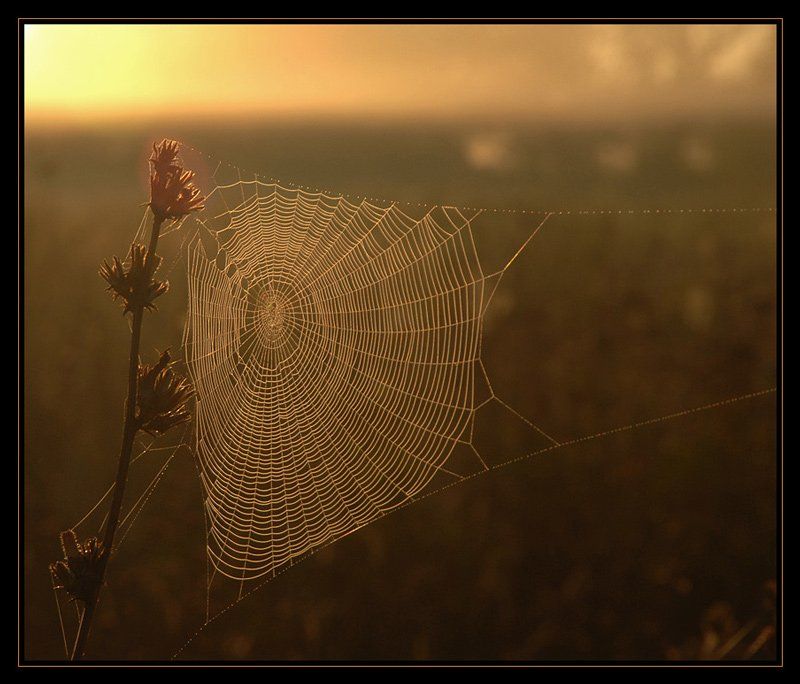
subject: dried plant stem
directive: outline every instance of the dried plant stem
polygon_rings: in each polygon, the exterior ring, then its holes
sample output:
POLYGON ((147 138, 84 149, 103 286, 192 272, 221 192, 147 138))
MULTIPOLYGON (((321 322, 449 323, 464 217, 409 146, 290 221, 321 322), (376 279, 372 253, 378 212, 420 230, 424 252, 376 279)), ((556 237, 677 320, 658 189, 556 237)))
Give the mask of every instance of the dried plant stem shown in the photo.
MULTIPOLYGON (((119 521, 134 441, 138 428, 136 417, 136 412, 140 341, 144 309, 143 305, 137 305, 133 310, 128 375, 128 384, 122 442, 114 487, 114 492, 103 540, 105 552, 99 572, 99 580, 97 588, 90 600, 86 601, 82 613, 79 627, 71 658, 78 661, 84 654, 96 607, 99 598, 119 521)), ((156 250, 163 219, 154 215, 150 240, 146 260, 151 263, 155 264, 156 250)))
POLYGON ((156 365, 142 365, 138 359, 144 310, 155 310, 154 300, 168 291, 168 283, 156 280, 154 276, 161 261, 156 252, 161 228, 166 219, 178 220, 204 207, 204 197, 193 182, 194 172, 184 169, 178 155, 179 142, 165 139, 154 145, 150 162, 150 207, 153 217, 148 249, 136 242, 131 244, 128 264, 115 255, 110 263, 103 261, 98 272, 106 283, 113 299, 122 301, 125 314, 131 313, 132 317, 127 393, 122 440, 112 498, 102 544, 94 536, 81 542, 72 529, 60 534, 63 559, 50 564, 54 587, 65 590, 70 597, 83 605, 78 631, 71 655, 73 661, 83 657, 118 529, 135 437, 140 430, 153 434, 162 434, 174 427, 191 419, 189 403, 194 394, 191 383, 172 370, 169 351, 164 351, 156 365))

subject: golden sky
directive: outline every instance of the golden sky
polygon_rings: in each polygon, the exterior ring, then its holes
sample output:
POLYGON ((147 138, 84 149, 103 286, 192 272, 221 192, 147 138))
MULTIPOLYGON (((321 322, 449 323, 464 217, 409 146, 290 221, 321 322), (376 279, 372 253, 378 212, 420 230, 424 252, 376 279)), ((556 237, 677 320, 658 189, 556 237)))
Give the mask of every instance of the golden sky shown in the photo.
POLYGON ((770 115, 775 107, 775 27, 752 25, 712 26, 530 26, 156 25, 29 25, 25 27, 25 108, 28 122, 73 123, 170 118, 318 116, 428 118, 512 117, 533 120, 598 120, 724 113, 770 115))

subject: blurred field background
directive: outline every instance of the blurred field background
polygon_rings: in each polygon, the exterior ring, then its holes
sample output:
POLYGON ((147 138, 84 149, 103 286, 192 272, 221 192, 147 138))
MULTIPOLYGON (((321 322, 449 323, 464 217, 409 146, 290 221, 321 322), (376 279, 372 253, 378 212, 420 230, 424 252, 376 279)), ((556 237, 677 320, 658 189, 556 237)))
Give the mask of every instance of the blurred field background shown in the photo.
MULTIPOLYGON (((388 516, 299 564, 212 623, 180 655, 192 659, 521 659, 525 660, 775 658, 776 554, 775 395, 771 395, 558 450, 482 476, 388 516)), ((775 206, 775 129, 769 117, 741 111, 662 117, 604 116, 600 122, 526 121, 524 117, 457 119, 310 116, 192 121, 166 112, 148 121, 85 121, 64 126, 32 120, 25 132, 24 315, 24 654, 31 659, 62 659, 63 647, 47 565, 59 556, 57 534, 80 519, 113 480, 120 435, 128 329, 96 273, 101 259, 124 253, 142 217, 147 196, 147 154, 151 142, 169 136, 252 173, 369 197, 475 206, 548 209, 767 208, 775 206)), ((483 357, 498 395, 561 441, 776 386, 776 232, 774 212, 717 213, 554 216, 506 276, 487 317, 483 357)), ((190 454, 180 451, 111 563, 88 654, 97 659, 166 659, 202 625, 206 606, 204 530, 200 486, 190 454)), ((145 322, 142 352, 152 362, 156 348, 179 348, 186 303, 185 268, 178 252, 183 231, 163 240, 172 288, 145 322)), ((514 416, 494 410, 478 414, 480 451, 497 462, 541 446, 514 416)), ((535 216, 489 215, 475 223, 485 255, 509 257, 535 226, 535 216)), ((133 469, 129 501, 163 463, 164 454, 151 454, 133 469)), ((193 154, 192 163, 214 166, 193 154)))

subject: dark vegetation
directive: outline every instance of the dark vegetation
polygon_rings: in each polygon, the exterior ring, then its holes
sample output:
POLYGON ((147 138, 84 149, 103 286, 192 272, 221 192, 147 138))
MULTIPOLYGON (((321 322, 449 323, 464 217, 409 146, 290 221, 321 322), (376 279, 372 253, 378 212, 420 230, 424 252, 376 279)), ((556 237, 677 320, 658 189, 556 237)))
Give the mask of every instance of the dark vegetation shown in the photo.
MULTIPOLYGON (((207 628, 181 656, 193 658, 329 659, 417 658, 554 659, 772 658, 775 654, 775 395, 771 395, 541 455, 475 479, 389 516, 293 568, 207 628)), ((29 133, 26 143, 25 262, 25 644, 30 659, 64 657, 47 566, 58 554, 57 533, 80 519, 113 480, 125 382, 127 329, 96 276, 99 259, 126 249, 142 216, 147 195, 146 153, 150 141, 169 135, 256 172, 370 196, 484 206, 567 208, 772 207, 775 187, 774 136, 768 127, 752 124, 680 126, 635 130, 511 130, 506 163, 479 170, 465 161, 464 141, 484 128, 335 127, 311 124, 229 130, 183 130, 161 125, 151 130, 29 133)), ((498 395, 561 440, 775 386, 775 215, 767 213, 554 216, 509 273, 487 318, 485 359, 498 395)), ((177 456, 113 563, 87 656, 107 658, 169 658, 201 624, 205 609, 205 567, 201 495, 195 469, 186 450, 177 456)), ((479 416, 478 442, 489 460, 500 461, 543 445, 512 416, 493 410, 479 416)), ((142 340, 143 355, 179 345, 186 295, 182 260, 168 273, 172 288, 142 340)), ((488 216, 476 225, 489 258, 507 256, 531 230, 534 216, 488 216)), ((153 453, 133 468, 130 492, 140 491, 164 460, 153 453)), ((173 232, 160 243, 166 277, 182 235, 173 232)))

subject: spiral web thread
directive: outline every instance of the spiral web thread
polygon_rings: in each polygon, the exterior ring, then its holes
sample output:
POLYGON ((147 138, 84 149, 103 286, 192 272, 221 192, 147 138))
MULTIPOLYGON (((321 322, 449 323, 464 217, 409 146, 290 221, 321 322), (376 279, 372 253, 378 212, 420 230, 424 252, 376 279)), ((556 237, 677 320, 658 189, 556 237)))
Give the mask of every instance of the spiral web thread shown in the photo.
MULTIPOLYGON (((481 360, 482 318, 495 287, 515 256, 500 270, 486 276, 478 259, 471 224, 477 216, 452 207, 433 207, 417 220, 392 205, 386 208, 255 180, 217 186, 201 223, 216 240, 218 255, 210 257, 199 238, 188 249, 189 305, 184 343, 187 366, 197 391, 196 449, 205 496, 209 559, 216 573, 241 581, 257 579, 313 549, 360 528, 419 494, 438 473, 459 480, 463 475, 448 468, 448 459, 457 444, 471 446, 474 413, 494 396, 478 401, 475 384, 487 381, 481 360)), ((477 467, 488 468, 473 446, 477 467)))

